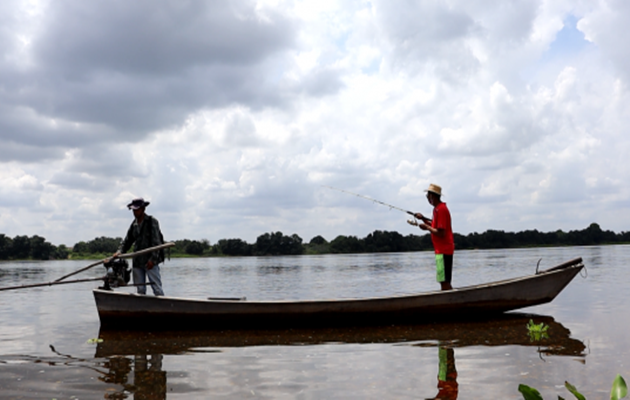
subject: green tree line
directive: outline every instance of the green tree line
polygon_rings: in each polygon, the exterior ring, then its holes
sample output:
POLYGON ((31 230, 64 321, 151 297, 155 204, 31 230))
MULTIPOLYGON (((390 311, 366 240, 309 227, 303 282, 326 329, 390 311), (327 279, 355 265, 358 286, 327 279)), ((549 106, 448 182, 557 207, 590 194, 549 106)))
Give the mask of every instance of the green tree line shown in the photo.
POLYGON ((13 238, 8 237, 4 234, 0 234, 0 260, 17 259, 35 259, 39 260, 58 259, 63 259, 68 258, 70 250, 64 245, 54 246, 43 237, 36 235, 31 237, 18 235, 13 238))
MULTIPOLYGON (((258 237, 255 243, 249 243, 239 238, 223 239, 212 245, 206 240, 176 240, 174 247, 170 249, 171 255, 176 257, 189 256, 255 256, 278 255, 364 253, 423 251, 433 249, 430 234, 426 233, 421 235, 409 234, 405 236, 395 231, 385 231, 377 230, 362 238, 340 235, 330 241, 319 235, 312 238, 308 243, 304 243, 301 237, 296 234, 286 235, 281 232, 264 233, 258 237)), ((598 224, 592 223, 585 229, 566 232, 559 230, 552 232, 541 232, 537 230, 529 230, 518 232, 507 232, 500 230, 488 230, 482 233, 473 232, 467 235, 454 234, 455 245, 456 249, 487 249, 550 246, 568 246, 630 243, 630 232, 617 233, 607 230, 602 230, 598 224)), ((41 236, 17 236, 12 238, 0 233, 0 260, 25 259, 39 259, 37 260, 76 258, 103 258, 112 254, 119 248, 122 238, 99 237, 89 241, 82 241, 69 248, 64 245, 55 246, 48 242, 41 236)))

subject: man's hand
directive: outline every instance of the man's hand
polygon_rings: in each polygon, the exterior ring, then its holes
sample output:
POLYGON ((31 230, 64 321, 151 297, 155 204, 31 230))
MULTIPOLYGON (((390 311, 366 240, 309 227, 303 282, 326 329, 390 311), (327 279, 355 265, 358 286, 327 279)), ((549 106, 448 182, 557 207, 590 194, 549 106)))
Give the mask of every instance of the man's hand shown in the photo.
POLYGON ((111 257, 105 259, 104 262, 104 263, 108 263, 112 261, 115 258, 121 255, 120 251, 116 251, 111 257))
POLYGON ((154 264, 152 260, 149 260, 146 265, 147 270, 151 270, 154 266, 154 264))
POLYGON ((429 231, 431 230, 431 226, 428 225, 424 223, 423 223, 419 225, 419 228, 423 230, 427 230, 429 231))
POLYGON ((424 220, 425 218, 422 213, 418 213, 420 212, 414 214, 414 217, 421 220, 424 220))

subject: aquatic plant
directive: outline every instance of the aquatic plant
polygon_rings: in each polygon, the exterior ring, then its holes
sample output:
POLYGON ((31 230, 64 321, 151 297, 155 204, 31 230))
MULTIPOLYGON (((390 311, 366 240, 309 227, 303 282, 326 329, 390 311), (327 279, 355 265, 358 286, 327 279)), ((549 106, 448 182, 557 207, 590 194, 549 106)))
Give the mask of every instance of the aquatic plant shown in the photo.
POLYGON ((526 326, 528 330, 529 335, 532 342, 537 341, 548 338, 547 330, 549 326, 544 324, 545 323, 535 324, 531 318, 529 322, 526 326))
MULTIPOLYGON (((622 376, 618 374, 615 378, 612 385, 610 396, 610 400, 619 400, 625 398, 628 392, 626 383, 622 376)), ((521 383, 518 388, 519 391, 525 400, 543 400, 542 396, 536 389, 521 383)), ((586 400, 586 397, 579 392, 576 387, 565 381, 565 388, 579 400, 586 400)), ((564 397, 558 396, 558 400, 564 400, 564 397)))

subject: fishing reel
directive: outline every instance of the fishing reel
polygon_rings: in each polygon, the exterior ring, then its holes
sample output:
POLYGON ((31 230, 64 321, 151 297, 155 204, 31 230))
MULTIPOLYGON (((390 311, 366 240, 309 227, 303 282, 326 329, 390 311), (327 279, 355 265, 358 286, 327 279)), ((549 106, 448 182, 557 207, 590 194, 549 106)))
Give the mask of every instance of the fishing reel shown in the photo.
POLYGON ((131 270, 129 267, 128 262, 124 259, 118 258, 114 258, 103 264, 107 271, 104 280, 104 286, 100 289, 108 290, 112 290, 114 288, 122 286, 126 286, 130 279, 131 275, 131 270))

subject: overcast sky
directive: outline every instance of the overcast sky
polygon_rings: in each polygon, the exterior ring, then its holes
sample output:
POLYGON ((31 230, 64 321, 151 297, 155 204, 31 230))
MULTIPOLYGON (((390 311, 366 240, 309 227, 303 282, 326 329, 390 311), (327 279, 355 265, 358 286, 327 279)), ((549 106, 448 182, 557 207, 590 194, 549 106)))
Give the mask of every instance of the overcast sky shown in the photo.
POLYGON ((528 229, 546 231, 583 229, 593 222, 616 232, 630 230, 630 86, 630 2, 624 0, 420 1, 306 1, 2 0, 0 10, 0 234, 41 236, 58 246, 102 236, 123 236, 133 216, 125 204, 139 195, 152 202, 146 211, 160 221, 166 240, 240 238, 252 243, 264 232, 296 233, 306 241, 319 234, 330 240, 340 234, 364 237, 375 229, 424 234, 406 223, 408 215, 322 186, 327 185, 358 193, 410 210, 432 213, 423 191, 431 182, 441 185, 453 218, 453 230, 462 234, 497 229, 515 232, 528 229))

